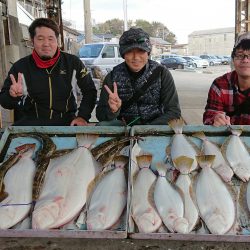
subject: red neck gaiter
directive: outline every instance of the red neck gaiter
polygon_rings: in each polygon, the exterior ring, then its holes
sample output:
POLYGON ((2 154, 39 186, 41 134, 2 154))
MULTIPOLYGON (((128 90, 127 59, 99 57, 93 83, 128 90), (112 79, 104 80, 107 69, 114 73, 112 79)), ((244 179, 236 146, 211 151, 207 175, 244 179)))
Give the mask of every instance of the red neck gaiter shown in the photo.
POLYGON ((33 58, 37 66, 37 67, 42 68, 49 68, 53 66, 57 61, 60 55, 60 51, 61 50, 57 49, 57 53, 56 54, 52 59, 46 60, 42 60, 39 56, 35 50, 33 50, 32 55, 33 58))

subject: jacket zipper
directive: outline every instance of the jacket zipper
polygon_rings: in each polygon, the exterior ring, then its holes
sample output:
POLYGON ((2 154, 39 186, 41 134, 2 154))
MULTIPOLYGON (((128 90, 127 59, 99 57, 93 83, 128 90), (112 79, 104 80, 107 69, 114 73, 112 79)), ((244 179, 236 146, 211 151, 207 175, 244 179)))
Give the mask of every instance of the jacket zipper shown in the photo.
POLYGON ((51 74, 53 70, 57 64, 58 60, 55 65, 54 65, 50 71, 49 72, 47 68, 46 71, 48 75, 49 79, 49 102, 50 114, 49 119, 52 119, 53 113, 52 105, 53 101, 53 94, 52 87, 51 74))

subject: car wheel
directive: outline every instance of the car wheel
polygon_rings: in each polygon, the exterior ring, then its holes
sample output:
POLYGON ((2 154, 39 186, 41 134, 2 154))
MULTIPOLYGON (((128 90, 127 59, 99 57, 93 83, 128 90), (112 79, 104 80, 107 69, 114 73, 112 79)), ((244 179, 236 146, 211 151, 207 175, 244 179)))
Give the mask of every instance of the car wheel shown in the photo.
POLYGON ((214 66, 214 63, 212 62, 209 63, 210 66, 214 66))
POLYGON ((197 68, 197 64, 195 63, 194 62, 194 67, 197 68))
POLYGON ((183 69, 185 67, 182 65, 178 65, 178 69, 183 69))

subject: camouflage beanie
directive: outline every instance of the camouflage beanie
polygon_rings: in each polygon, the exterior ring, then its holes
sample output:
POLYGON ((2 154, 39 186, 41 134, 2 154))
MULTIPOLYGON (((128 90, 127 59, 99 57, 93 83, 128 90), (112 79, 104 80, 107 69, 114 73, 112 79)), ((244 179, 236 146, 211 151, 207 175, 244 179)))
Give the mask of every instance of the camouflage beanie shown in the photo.
POLYGON ((152 47, 149 39, 149 35, 143 30, 140 28, 130 28, 129 30, 124 32, 120 38, 119 43, 120 47, 119 50, 122 57, 124 58, 124 54, 129 51, 135 48, 141 49, 149 53, 151 52, 152 47))

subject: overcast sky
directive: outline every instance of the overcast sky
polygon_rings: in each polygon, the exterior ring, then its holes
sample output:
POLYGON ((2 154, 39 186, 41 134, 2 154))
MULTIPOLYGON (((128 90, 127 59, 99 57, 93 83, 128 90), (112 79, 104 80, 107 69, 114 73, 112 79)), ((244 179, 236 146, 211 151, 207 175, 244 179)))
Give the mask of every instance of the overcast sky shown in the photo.
MULTIPOLYGON (((143 19, 150 22, 157 21, 162 23, 177 36, 177 43, 188 43, 188 35, 194 31, 219 28, 235 27, 235 0, 127 0, 127 19, 130 20, 143 19)), ((91 8, 91 16, 95 23, 100 23, 115 18, 124 19, 123 4, 123 0, 90 0, 91 8)), ((63 18, 74 20, 73 21, 75 29, 84 30, 83 4, 83 0, 63 0, 62 10, 63 18)))

